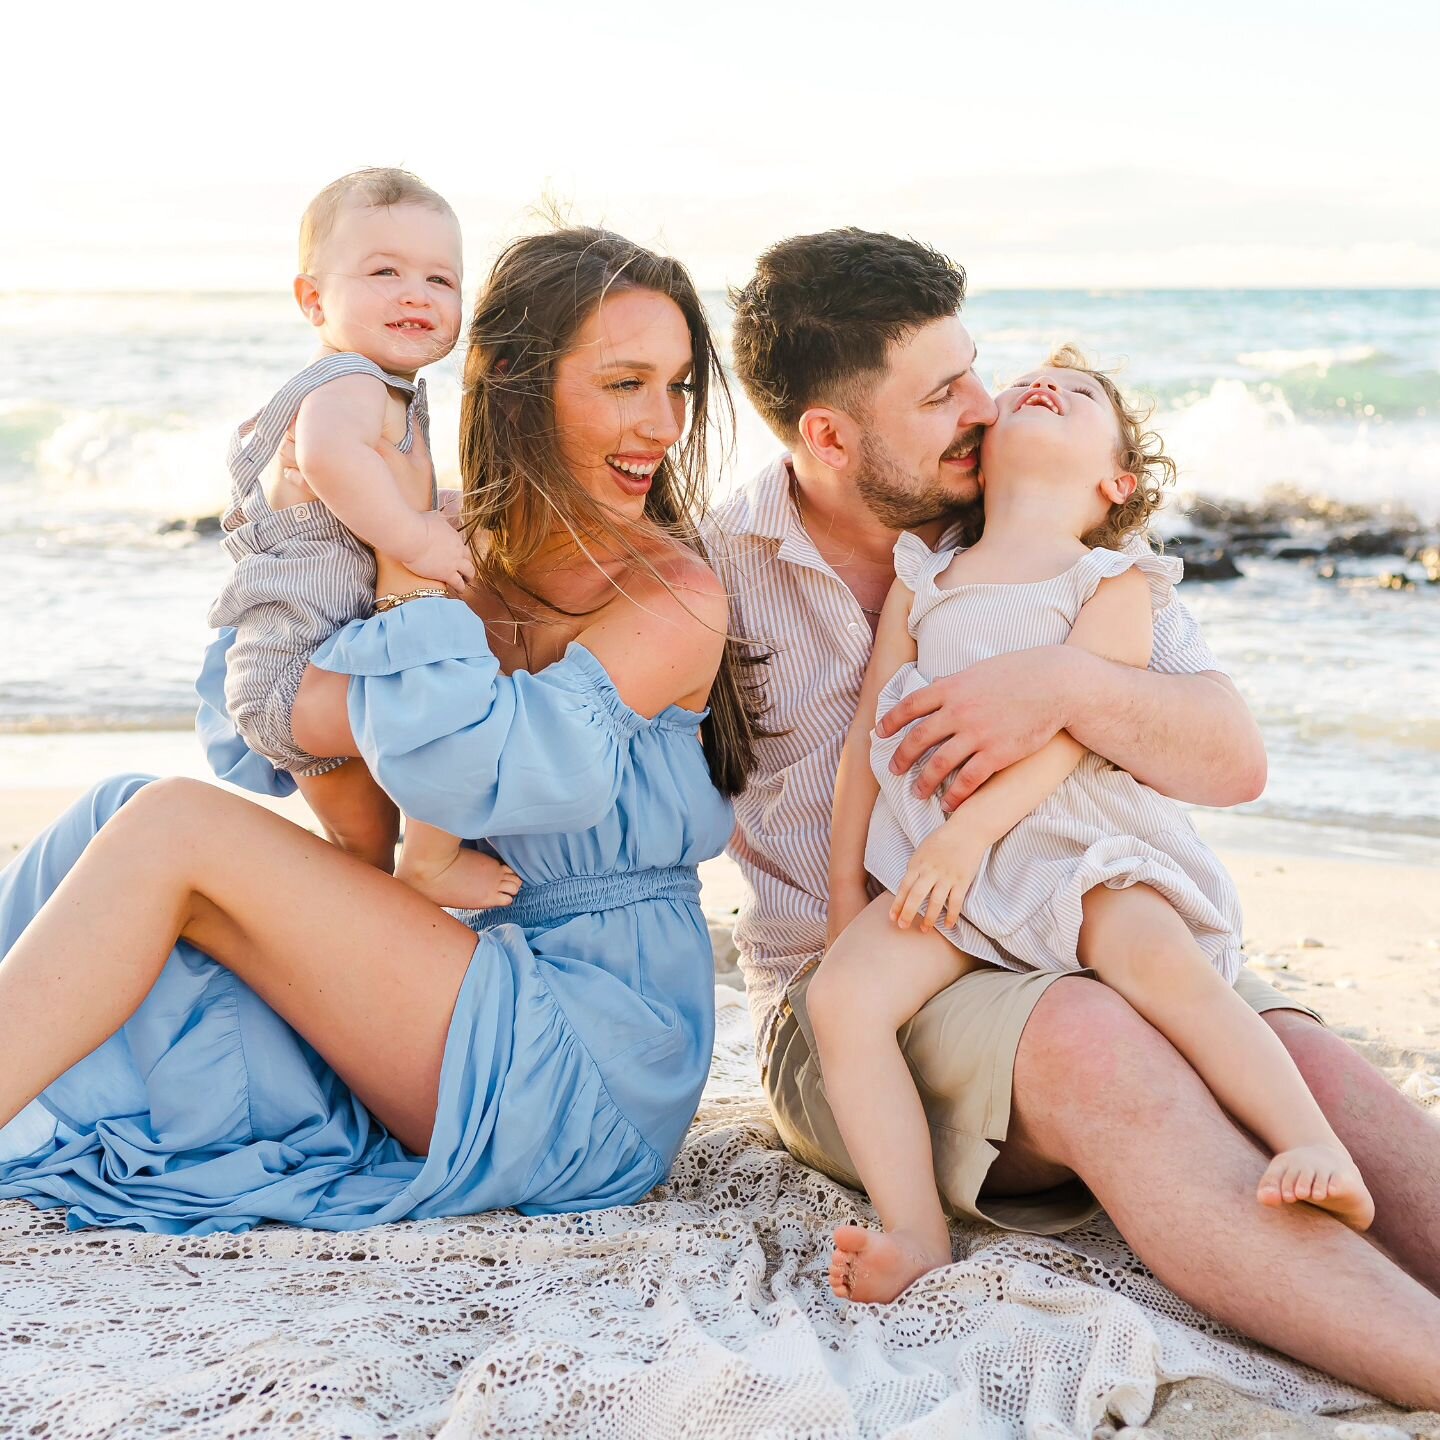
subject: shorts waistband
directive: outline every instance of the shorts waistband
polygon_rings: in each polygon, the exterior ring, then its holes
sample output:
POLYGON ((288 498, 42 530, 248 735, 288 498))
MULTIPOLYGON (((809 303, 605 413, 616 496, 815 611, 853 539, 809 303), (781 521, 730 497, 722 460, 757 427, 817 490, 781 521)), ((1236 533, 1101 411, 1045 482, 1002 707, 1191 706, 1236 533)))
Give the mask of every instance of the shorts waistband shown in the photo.
POLYGON ((577 916, 621 908, 638 902, 664 899, 698 903, 700 888, 698 873, 694 866, 673 866, 602 875, 575 876, 523 886, 512 905, 481 910, 454 912, 461 921, 475 930, 509 922, 527 928, 548 927, 577 916))

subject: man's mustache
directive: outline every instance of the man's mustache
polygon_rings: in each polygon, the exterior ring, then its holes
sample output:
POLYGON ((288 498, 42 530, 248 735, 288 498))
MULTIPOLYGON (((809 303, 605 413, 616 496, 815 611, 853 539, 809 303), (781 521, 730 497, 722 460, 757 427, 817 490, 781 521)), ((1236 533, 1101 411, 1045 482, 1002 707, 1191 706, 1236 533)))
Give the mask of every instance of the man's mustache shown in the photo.
POLYGON ((970 430, 942 454, 941 460, 953 460, 965 458, 978 449, 982 442, 985 426, 975 426, 970 430))

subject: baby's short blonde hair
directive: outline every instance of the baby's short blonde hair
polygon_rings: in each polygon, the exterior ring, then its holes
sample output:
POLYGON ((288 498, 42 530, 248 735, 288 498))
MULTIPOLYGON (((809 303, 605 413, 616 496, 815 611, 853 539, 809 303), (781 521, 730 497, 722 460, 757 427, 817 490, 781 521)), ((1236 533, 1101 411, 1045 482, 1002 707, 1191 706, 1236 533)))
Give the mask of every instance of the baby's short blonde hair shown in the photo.
POLYGON ((341 209, 351 201, 370 207, 386 207, 403 204, 419 204, 454 218, 453 208, 435 191, 410 172, 393 167, 369 167, 346 174, 327 185, 308 205, 301 219, 299 238, 299 265, 302 273, 313 274, 313 263, 319 250, 332 231, 341 209))
POLYGON ((1077 347, 1067 344, 1054 351, 1045 363, 1047 368, 1076 370, 1088 375, 1104 389, 1118 420, 1120 439, 1116 456, 1121 472, 1135 475, 1136 488, 1127 502, 1112 507, 1104 522, 1081 538, 1090 547, 1120 548, 1129 536, 1144 529, 1163 501, 1162 487, 1173 484, 1177 466, 1165 452, 1163 440, 1158 432, 1145 428, 1155 407, 1141 407, 1129 401, 1109 374, 1092 368, 1077 347))

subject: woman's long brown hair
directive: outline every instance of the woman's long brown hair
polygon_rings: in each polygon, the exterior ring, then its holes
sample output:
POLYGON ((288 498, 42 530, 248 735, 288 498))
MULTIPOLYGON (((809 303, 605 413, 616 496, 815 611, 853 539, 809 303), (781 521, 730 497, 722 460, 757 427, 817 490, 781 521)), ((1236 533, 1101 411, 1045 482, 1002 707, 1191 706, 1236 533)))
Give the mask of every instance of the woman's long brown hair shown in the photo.
MULTIPOLYGON (((704 507, 713 405, 727 429, 734 426, 731 399, 698 293, 684 267, 605 230, 571 226, 515 240, 501 253, 477 301, 468 336, 460 442, 466 532, 489 531, 490 543, 477 558, 478 578, 493 585, 502 578, 546 612, 568 615, 525 579, 525 571, 555 532, 568 532, 584 551, 594 547, 619 555, 630 565, 669 587, 650 557, 661 534, 708 559, 698 528, 704 507), (554 387, 557 362, 573 347, 579 330, 606 295, 625 288, 652 291, 669 297, 684 315, 693 350, 692 405, 687 432, 656 469, 640 521, 625 520, 593 498, 570 473, 562 456, 555 424, 554 387)), ((702 740, 713 781, 726 795, 738 794, 755 765, 755 739, 763 704, 754 667, 767 657, 730 635, 709 698, 710 715, 702 727, 702 740)))

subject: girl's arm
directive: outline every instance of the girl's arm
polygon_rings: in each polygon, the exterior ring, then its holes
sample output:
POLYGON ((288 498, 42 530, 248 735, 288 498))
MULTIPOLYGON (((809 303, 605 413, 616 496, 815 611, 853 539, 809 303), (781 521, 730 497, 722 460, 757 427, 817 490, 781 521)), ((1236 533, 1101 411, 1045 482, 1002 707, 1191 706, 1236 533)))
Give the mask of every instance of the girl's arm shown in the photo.
MULTIPOLYGON (((892 917, 904 928, 928 898, 932 901, 921 924, 928 930, 947 910, 953 920, 985 851, 1059 788, 1087 752, 1064 730, 1036 752, 992 776, 955 810, 943 826, 917 848, 892 908, 892 917)), ((1081 610, 1066 643, 1141 669, 1149 664, 1153 635, 1149 584, 1143 573, 1133 568, 1104 581, 1081 610)))
POLYGON ((370 375, 347 375, 329 382, 306 397, 295 420, 295 461, 306 483, 352 533, 375 550, 395 558, 422 577, 461 589, 475 571, 467 547, 443 515, 433 511, 416 511, 406 504, 379 450, 387 397, 385 384, 370 375))
POLYGON ((832 942, 869 902, 864 857, 870 818, 880 789, 871 767, 871 736, 880 694, 887 683, 902 666, 916 659, 916 646, 907 624, 914 593, 898 578, 892 585, 881 614, 856 713, 842 752, 833 798, 827 922, 827 937, 832 942))

